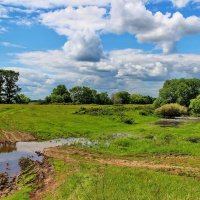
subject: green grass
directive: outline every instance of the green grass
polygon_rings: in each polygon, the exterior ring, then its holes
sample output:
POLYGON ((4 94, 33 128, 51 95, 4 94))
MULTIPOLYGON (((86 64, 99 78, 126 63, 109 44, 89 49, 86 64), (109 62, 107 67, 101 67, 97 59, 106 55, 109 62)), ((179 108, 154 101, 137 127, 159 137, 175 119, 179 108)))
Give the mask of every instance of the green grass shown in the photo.
MULTIPOLYGON (((190 155, 197 156, 197 161, 200 154, 200 123, 186 123, 177 127, 163 128, 154 123, 160 119, 149 112, 151 109, 151 105, 142 106, 136 105, 127 105, 123 107, 115 106, 75 105, 0 105, 0 129, 4 130, 19 131, 32 134, 40 140, 47 140, 56 138, 79 137, 84 137, 98 142, 98 145, 87 147, 83 147, 78 144, 73 147, 93 152, 99 152, 108 156, 147 155, 146 159, 151 159, 152 155, 169 154, 190 155), (133 120, 134 124, 126 124, 123 119, 133 120), (120 137, 112 136, 117 133, 123 133, 120 137), (79 110, 82 106, 87 110, 82 112, 83 109, 79 110)), ((80 160, 78 167, 71 164, 67 164, 60 160, 51 159, 55 169, 56 174, 55 181, 59 182, 62 180, 61 184, 53 193, 49 192, 46 199, 89 200, 119 200, 126 200, 130 199, 139 200, 191 200, 199 199, 200 193, 199 191, 200 183, 197 179, 172 175, 163 172, 157 172, 145 169, 138 169, 124 167, 104 166, 93 163, 85 163, 80 160)), ((29 199, 30 188, 24 187, 15 194, 10 196, 5 200, 25 199, 29 199)), ((185 160, 180 161, 180 166, 194 166, 192 159, 184 164, 185 160)))
POLYGON ((200 193, 199 188, 200 182, 192 178, 187 178, 170 175, 143 169, 138 169, 123 167, 118 167, 97 165, 89 163, 80 163, 78 172, 76 171, 77 165, 76 167, 70 164, 66 164, 57 160, 53 161, 56 170, 57 176, 60 177, 59 174, 62 174, 63 181, 58 189, 48 193, 45 199, 48 200, 54 199, 61 200, 65 199, 68 200, 108 200, 106 199, 113 200, 129 200, 162 200, 195 200, 199 199, 200 193))
POLYGON ((17 192, 7 197, 3 198, 3 200, 28 200, 30 199, 29 192, 31 192, 31 188, 27 187, 25 187, 23 188, 17 192))
POLYGON ((73 105, 0 105, 0 129, 27 132, 33 134, 39 139, 49 139, 67 137, 84 137, 99 141, 100 145, 91 149, 102 152, 121 154, 156 154, 154 153, 167 154, 171 153, 180 154, 186 154, 198 156, 200 155, 200 143, 193 143, 187 140, 189 138, 195 138, 200 136, 200 123, 187 123, 175 128, 163 128, 153 124, 160 119, 153 115, 143 116, 139 114, 141 111, 149 110, 151 106, 126 105, 121 113, 116 110, 122 107, 117 106, 73 105), (101 110, 100 114, 95 113, 73 114, 82 107, 89 109, 92 107, 95 108, 108 109, 113 112, 105 114, 101 110), (118 138, 113 138, 112 133, 127 133, 133 136, 133 138, 128 137, 118 138), (134 124, 127 124, 122 122, 121 115, 134 120, 134 124), (105 142, 110 143, 110 146, 105 146, 105 142))

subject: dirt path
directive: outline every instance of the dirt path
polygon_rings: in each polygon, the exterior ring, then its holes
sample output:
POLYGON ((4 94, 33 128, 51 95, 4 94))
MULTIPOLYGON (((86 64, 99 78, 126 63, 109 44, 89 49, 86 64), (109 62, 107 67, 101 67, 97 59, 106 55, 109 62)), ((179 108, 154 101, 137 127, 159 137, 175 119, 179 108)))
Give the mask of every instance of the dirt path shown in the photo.
MULTIPOLYGON (((64 149, 61 147, 57 147, 53 148, 50 148, 45 150, 45 152, 44 152, 46 156, 63 160, 66 162, 76 162, 78 161, 74 158, 71 157, 78 156, 86 161, 90 161, 95 162, 102 164, 120 166, 124 167, 143 168, 162 171, 168 171, 173 172, 173 174, 181 173, 182 175, 185 173, 187 174, 191 172, 191 173, 195 173, 199 174, 200 172, 200 166, 198 165, 186 166, 182 166, 178 165, 176 161, 180 162, 181 158, 183 163, 189 159, 195 159, 194 157, 184 156, 173 156, 175 155, 169 156, 171 155, 163 156, 158 156, 157 158, 147 159, 143 158, 143 160, 134 160, 134 158, 130 159, 129 157, 125 158, 120 158, 106 157, 100 154, 81 151, 73 149, 64 149), (170 163, 168 159, 172 159, 175 161, 170 160, 170 163)), ((199 163, 200 165, 200 161, 199 159, 199 163)))
POLYGON ((0 130, 0 143, 8 142, 15 143, 20 141, 24 141, 24 142, 28 141, 32 141, 36 139, 31 135, 26 133, 23 133, 15 131, 6 131, 0 130))

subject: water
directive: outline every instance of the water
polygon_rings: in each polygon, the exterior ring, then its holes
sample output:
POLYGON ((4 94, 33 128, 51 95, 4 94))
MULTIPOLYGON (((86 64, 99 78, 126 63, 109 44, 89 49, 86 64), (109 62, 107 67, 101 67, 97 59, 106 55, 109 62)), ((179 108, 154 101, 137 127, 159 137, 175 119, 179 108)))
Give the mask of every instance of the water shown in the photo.
POLYGON ((82 144, 80 145, 90 146, 94 144, 90 141, 86 139, 82 138, 69 138, 67 139, 62 139, 54 140, 43 142, 19 142, 15 144, 3 143, 5 144, 0 144, 0 173, 8 173, 8 176, 12 178, 18 175, 19 175, 20 171, 21 170, 19 164, 18 166, 19 159, 23 157, 30 158, 35 161, 40 161, 44 160, 42 155, 39 155, 35 152, 43 152, 44 149, 47 148, 65 145, 70 145, 78 143, 82 144))
POLYGON ((184 123, 200 123, 200 118, 190 117, 177 117, 173 119, 162 119, 158 121, 154 124, 159 125, 161 126, 159 127, 178 127, 184 123))

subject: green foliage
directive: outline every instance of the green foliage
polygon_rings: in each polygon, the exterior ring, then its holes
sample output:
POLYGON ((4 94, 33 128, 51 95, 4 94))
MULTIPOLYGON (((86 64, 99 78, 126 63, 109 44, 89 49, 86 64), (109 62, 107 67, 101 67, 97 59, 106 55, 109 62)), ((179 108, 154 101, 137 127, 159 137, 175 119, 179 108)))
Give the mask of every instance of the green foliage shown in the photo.
POLYGON ((139 111, 139 115, 144 116, 148 116, 153 114, 153 111, 149 109, 145 109, 147 110, 143 110, 139 111))
POLYGON ((125 91, 120 91, 122 92, 118 92, 112 95, 112 100, 113 104, 129 104, 130 102, 130 94, 129 93, 125 91))
POLYGON ((154 98, 153 98, 149 96, 145 96, 137 94, 131 94, 130 97, 130 103, 135 104, 152 104, 154 102, 154 98))
POLYGON ((78 86, 75 87, 71 89, 70 90, 70 94, 71 98, 74 103, 87 104, 95 103, 94 102, 94 91, 88 87, 82 86, 84 87, 78 86))
POLYGON ((179 79, 167 80, 164 84, 163 88, 161 89, 159 93, 159 97, 157 99, 154 103, 154 106, 157 108, 165 104, 176 103, 181 104, 179 105, 189 106, 190 102, 190 100, 195 98, 199 95, 200 91, 200 80, 195 78, 193 79, 179 79))
POLYGON ((95 101, 96 104, 103 105, 107 105, 112 104, 112 102, 107 92, 104 92, 96 94, 95 101))
POLYGON ((27 97, 23 94, 18 94, 15 99, 15 102, 18 104, 26 104, 30 103, 31 99, 27 97))
POLYGON ((16 83, 18 82, 19 74, 20 73, 10 70, 0 70, 0 103, 5 103, 9 104, 14 103, 16 96, 21 89, 20 89, 16 83))
POLYGON ((121 116, 121 121, 126 124, 134 124, 135 121, 133 121, 135 120, 127 116, 123 116, 122 118, 121 116))
POLYGON ((196 99, 192 99, 189 107, 194 114, 200 115, 200 94, 196 99))
POLYGON ((183 115, 186 115, 187 113, 187 108, 178 104, 167 104, 165 105, 164 105, 157 109, 155 111, 156 114, 165 118, 170 118, 179 117, 183 115))
POLYGON ((59 85, 55 88, 54 88, 50 96, 46 97, 45 99, 45 103, 67 103, 71 102, 71 99, 70 94, 65 85, 59 85))

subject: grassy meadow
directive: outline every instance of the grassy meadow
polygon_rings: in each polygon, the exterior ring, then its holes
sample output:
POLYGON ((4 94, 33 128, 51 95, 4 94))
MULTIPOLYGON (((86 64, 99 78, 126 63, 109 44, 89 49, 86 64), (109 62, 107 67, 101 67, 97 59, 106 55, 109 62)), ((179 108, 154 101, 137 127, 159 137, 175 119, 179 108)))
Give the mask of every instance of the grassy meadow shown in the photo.
MULTIPOLYGON (((155 123, 161 120, 153 114, 153 109, 151 105, 98 106, 96 105, 0 105, 0 129, 10 131, 16 131, 33 134, 38 140, 48 140, 58 138, 78 137, 90 139, 94 145, 84 146, 78 143, 71 147, 65 146, 60 149, 63 149, 50 159, 55 171, 54 178, 57 183, 56 188, 47 190, 44 195, 43 199, 92 200, 132 200, 161 199, 165 200, 200 199, 199 183, 200 171, 200 137, 199 133, 200 127, 200 123, 196 122, 190 122, 181 124, 175 127, 162 127, 155 123), (66 151, 70 148, 75 149, 93 155, 88 159, 82 154, 75 153, 70 155, 62 152, 66 151), (141 167, 125 164, 133 161, 142 162, 141 167), (124 164, 119 164, 115 161, 119 159, 125 160, 124 164), (70 157, 75 162, 67 162, 64 158, 70 157), (105 159, 114 161, 111 164, 101 161, 105 159)), ((4 199, 27 199, 31 198, 27 194, 35 187, 31 185, 25 185, 16 193, 4 199)))

